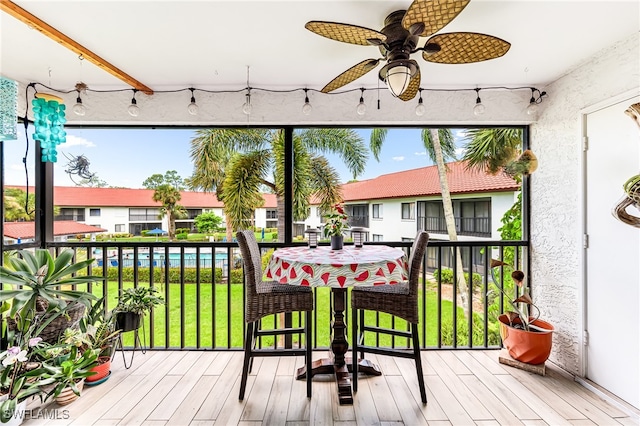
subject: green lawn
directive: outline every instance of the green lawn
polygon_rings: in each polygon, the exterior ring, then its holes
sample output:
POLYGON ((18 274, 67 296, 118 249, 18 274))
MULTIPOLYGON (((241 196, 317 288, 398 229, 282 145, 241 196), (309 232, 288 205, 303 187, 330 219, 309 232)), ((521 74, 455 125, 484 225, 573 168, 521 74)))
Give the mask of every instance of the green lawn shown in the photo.
MULTIPOLYGON (((155 284, 169 303, 154 310, 153 315, 154 330, 153 337, 153 346, 164 347, 241 348, 243 337, 243 288, 241 284, 209 284, 169 284, 168 292, 165 284, 155 284), (197 318, 198 303, 200 307, 200 318, 197 318), (230 321, 227 321, 227 312, 231 312, 230 321), (169 328, 165 328, 169 317, 169 328), (215 329, 215 338, 211 331, 215 329)), ((318 347, 328 347, 330 342, 331 316, 329 305, 330 289, 317 289, 316 294, 316 308, 314 314, 314 323, 316 339, 314 345, 318 347)), ((427 291, 426 304, 427 313, 426 328, 426 342, 421 343, 429 348, 437 345, 437 297, 435 292, 427 291)), ((452 339, 452 317, 453 307, 451 302, 444 300, 441 307, 443 346, 450 346, 452 339)), ((458 307, 458 345, 463 346, 467 345, 466 331, 467 325, 462 309, 458 307)), ((382 314, 377 318, 381 326, 407 329, 405 321, 397 320, 392 324, 391 316, 382 314)), ((108 282, 109 308, 113 308, 117 302, 118 287, 117 282, 108 282)), ((482 329, 477 330, 474 325, 474 345, 482 345, 482 329)), ((147 346, 150 342, 149 323, 151 316, 146 316, 144 323, 147 346)), ((126 333, 124 345, 133 345, 133 333, 126 333)), ((272 326, 276 320, 272 317, 263 319, 263 326, 272 326)), ((381 338, 379 345, 392 345, 390 338, 381 338)), ((406 339, 396 339, 395 345, 406 345, 406 339)), ((94 294, 101 296, 101 288, 94 285, 94 294)), ((367 312, 368 320, 375 321, 375 313, 367 312)), ((370 344, 376 343, 372 334, 366 343, 370 344)), ((497 336, 494 332, 492 344, 497 344, 497 336)), ((123 287, 131 287, 134 283, 124 282, 123 287)), ((294 324, 298 324, 298 315, 293 315, 294 324)), ((346 313, 345 320, 350 323, 350 313, 346 313)), ((483 322, 481 318, 475 318, 482 328, 483 322)), ((262 343, 267 346, 273 343, 266 340, 262 343)), ((419 295, 420 302, 423 296, 419 295)))

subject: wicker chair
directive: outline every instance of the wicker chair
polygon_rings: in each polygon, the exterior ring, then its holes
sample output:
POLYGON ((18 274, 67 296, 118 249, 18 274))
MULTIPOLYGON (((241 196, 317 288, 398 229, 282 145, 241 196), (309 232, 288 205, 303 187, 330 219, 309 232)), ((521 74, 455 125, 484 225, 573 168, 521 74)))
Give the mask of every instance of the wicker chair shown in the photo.
MULTIPOLYGON (((311 315, 313 308, 313 291, 307 287, 280 284, 273 281, 263 281, 260 250, 253 231, 238 231, 237 240, 242 253, 245 282, 246 305, 245 320, 247 324, 244 346, 244 361, 239 395, 239 399, 243 401, 248 374, 251 370, 253 357, 260 356, 305 356, 307 369, 311 369, 311 315), (266 316, 282 313, 297 312, 306 312, 304 327, 291 327, 274 330, 261 328, 261 319, 266 316), (259 337, 266 336, 294 335, 295 334, 305 334, 305 348, 280 349, 276 348, 256 348, 256 343, 259 337)), ((311 398, 311 379, 312 375, 307 373, 307 397, 311 398)))
POLYGON ((422 403, 427 403, 422 367, 418 334, 418 302, 417 298, 420 269, 429 238, 428 232, 420 231, 415 239, 410 253, 409 266, 409 281, 401 284, 369 287, 353 287, 351 294, 353 350, 352 354, 353 390, 357 392, 358 366, 358 351, 364 359, 364 353, 370 353, 395 356, 414 359, 416 367, 422 403), (364 310, 383 312, 402 318, 411 324, 411 331, 390 330, 385 328, 366 325, 364 321, 364 310), (368 346, 364 346, 364 335, 365 331, 377 332, 412 339, 412 349, 387 348, 368 346))

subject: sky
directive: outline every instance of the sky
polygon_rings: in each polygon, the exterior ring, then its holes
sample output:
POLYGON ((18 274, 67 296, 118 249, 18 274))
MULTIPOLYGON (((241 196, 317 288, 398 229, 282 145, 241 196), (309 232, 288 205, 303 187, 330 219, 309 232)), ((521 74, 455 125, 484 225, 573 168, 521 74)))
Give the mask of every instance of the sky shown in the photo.
MULTIPOLYGON (((58 146, 58 161, 54 167, 54 186, 73 186, 82 179, 66 173, 71 159, 83 155, 89 162, 89 171, 111 186, 133 188, 141 188, 145 179, 154 174, 163 174, 170 170, 176 170, 183 179, 192 175, 193 167, 190 157, 190 142, 196 132, 192 129, 89 129, 67 128, 66 143, 58 146)), ((369 179, 384 174, 428 166, 433 164, 428 157, 420 139, 420 129, 389 129, 378 163, 370 154, 364 174, 357 176, 359 180, 369 179)), ((35 144, 32 138, 33 126, 27 128, 28 144, 25 135, 24 127, 18 126, 18 140, 4 142, 4 176, 6 185, 24 185, 28 177, 29 184, 33 184, 35 177, 32 165, 35 144), (23 161, 28 146, 27 163, 30 166, 26 174, 23 161)), ((342 181, 347 182, 353 178, 338 156, 326 155, 330 163, 339 173, 342 181)), ((370 129, 356 129, 368 147, 370 129)), ((464 129, 453 129, 458 140, 464 136, 464 129)))

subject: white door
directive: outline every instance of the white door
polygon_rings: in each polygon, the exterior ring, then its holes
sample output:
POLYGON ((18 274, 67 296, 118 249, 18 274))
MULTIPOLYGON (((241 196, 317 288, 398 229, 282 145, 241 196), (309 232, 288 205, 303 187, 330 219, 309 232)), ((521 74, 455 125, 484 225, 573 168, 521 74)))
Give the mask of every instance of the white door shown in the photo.
MULTIPOLYGON (((632 103, 640 102, 638 96, 630 98, 586 114, 586 134, 588 138, 588 149, 585 156, 586 169, 585 222, 588 244, 585 255, 586 303, 585 324, 588 335, 588 343, 585 354, 585 369, 586 377, 636 407, 640 407, 640 229, 625 224, 614 217, 611 211, 624 194, 621 186, 631 177, 640 173, 640 126, 624 112, 632 103)), ((640 215, 640 211, 631 208, 635 215, 640 215)))

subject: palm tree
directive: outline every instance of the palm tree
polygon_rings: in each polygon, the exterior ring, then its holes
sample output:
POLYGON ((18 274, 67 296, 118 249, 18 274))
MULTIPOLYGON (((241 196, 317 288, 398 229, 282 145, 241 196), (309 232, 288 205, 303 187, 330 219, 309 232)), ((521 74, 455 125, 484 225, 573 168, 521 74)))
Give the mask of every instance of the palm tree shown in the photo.
MULTIPOLYGON (((278 238, 281 242, 284 237, 284 198, 285 172, 284 168, 285 130, 257 129, 204 129, 196 131, 196 136, 191 142, 191 157, 194 163, 194 173, 188 181, 191 188, 215 192, 219 200, 223 202, 227 228, 227 240, 231 239, 233 231, 252 227, 254 210, 263 204, 262 193, 266 190, 276 194, 278 217, 278 238)), ((338 173, 321 154, 334 152, 341 157, 354 177, 362 173, 366 164, 367 150, 363 140, 353 129, 306 129, 293 132, 293 220, 303 220, 309 216, 309 198, 315 195, 320 201, 320 208, 326 208, 342 199, 338 173)))
MULTIPOLYGON (((446 161, 450 159, 456 159, 455 149, 456 149, 453 135, 450 129, 432 129, 422 129, 421 136, 424 146, 431 160, 435 162, 437 167, 441 188, 443 208, 448 235, 450 241, 457 241, 457 234, 453 209, 453 205, 448 185, 446 161)), ((468 312, 467 285, 464 278, 462 260, 459 249, 453 249, 455 252, 456 269, 459 271, 457 283, 458 293, 461 296, 464 312, 468 312)), ((379 155, 387 133, 387 129, 373 129, 371 134, 370 147, 375 159, 379 161, 379 155)))
POLYGON ((522 143, 522 129, 516 128, 480 128, 468 130, 466 140, 468 142, 462 160, 467 162, 467 167, 495 175, 505 167, 508 163, 514 159, 521 149, 522 143))
POLYGON ((19 188, 5 188, 4 198, 5 196, 5 206, 4 219, 9 222, 14 221, 32 221, 35 217, 35 194, 29 194, 28 203, 26 202, 27 198, 27 193, 19 188))
POLYGON ((156 188, 153 195, 153 200, 162 203, 160 218, 164 217, 166 215, 168 219, 169 227, 168 233, 169 235, 169 241, 173 241, 175 237, 175 220, 186 216, 186 212, 183 206, 178 204, 181 198, 180 191, 171 185, 169 184, 163 184, 156 188))

